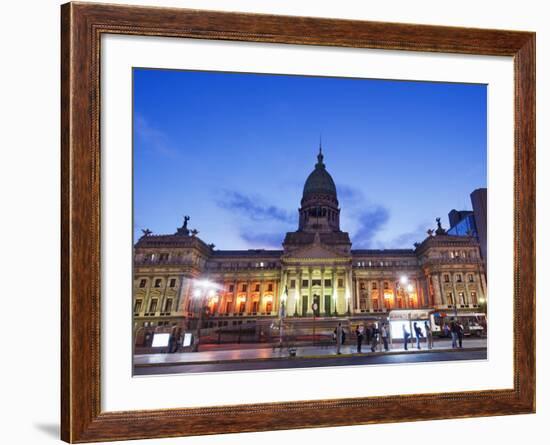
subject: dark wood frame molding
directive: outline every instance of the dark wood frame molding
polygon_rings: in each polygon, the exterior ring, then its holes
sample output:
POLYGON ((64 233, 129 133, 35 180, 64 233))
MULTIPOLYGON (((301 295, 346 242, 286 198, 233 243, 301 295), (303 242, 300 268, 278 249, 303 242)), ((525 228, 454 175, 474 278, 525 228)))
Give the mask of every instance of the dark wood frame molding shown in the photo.
POLYGON ((533 413, 535 409, 535 33, 313 18, 82 3, 69 3, 61 6, 61 149, 62 244, 61 307, 61 437, 68 443, 317 427, 433 419, 533 413), (105 33, 313 45, 509 56, 514 58, 515 80, 514 342, 514 388, 509 390, 495 390, 243 405, 219 407, 120 412, 102 412, 100 406, 100 125, 100 36, 105 33))

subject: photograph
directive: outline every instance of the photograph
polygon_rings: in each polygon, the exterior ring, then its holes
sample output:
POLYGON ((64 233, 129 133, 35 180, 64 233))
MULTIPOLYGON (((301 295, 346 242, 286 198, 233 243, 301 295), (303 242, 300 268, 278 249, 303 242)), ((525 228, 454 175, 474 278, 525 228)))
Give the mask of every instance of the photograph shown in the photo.
POLYGON ((192 71, 134 66, 132 75, 133 179, 133 247, 132 344, 134 376, 340 366, 399 365, 427 362, 487 360, 488 291, 487 286, 487 84, 479 84, 234 72, 192 71))

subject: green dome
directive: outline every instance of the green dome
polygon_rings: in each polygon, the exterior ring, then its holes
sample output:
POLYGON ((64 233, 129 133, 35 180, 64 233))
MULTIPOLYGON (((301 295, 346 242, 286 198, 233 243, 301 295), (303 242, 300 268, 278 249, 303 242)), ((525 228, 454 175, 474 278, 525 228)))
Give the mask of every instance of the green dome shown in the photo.
POLYGON ((323 162, 323 156, 320 150, 318 157, 318 161, 313 172, 308 177, 304 185, 303 194, 304 197, 309 194, 326 194, 333 195, 336 199, 336 186, 331 176, 327 171, 323 162))

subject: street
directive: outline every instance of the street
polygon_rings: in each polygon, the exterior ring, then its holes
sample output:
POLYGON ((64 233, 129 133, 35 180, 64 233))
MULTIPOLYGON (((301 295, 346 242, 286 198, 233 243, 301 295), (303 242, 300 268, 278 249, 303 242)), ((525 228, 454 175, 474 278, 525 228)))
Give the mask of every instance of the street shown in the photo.
POLYGON ((485 360, 487 356, 487 348, 477 344, 475 347, 460 349, 426 350, 394 351, 387 353, 378 352, 374 353, 353 354, 351 349, 346 350, 339 356, 332 352, 322 354, 290 357, 265 350, 261 354, 251 358, 241 357, 241 359, 235 358, 235 350, 232 360, 224 359, 213 360, 209 362, 202 360, 192 360, 193 354, 186 354, 186 360, 179 359, 173 354, 158 354, 154 357, 138 356, 134 368, 134 375, 138 376, 149 375, 228 371, 251 370, 295 368, 307 368, 325 366, 370 365, 462 360, 485 360))

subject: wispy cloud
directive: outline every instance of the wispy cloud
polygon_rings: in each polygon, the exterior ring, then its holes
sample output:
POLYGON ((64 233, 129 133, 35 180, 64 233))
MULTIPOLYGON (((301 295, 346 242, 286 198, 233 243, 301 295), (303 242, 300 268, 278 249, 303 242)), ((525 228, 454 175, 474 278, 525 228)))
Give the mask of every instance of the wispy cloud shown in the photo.
POLYGON ((380 205, 375 205, 367 208, 358 213, 356 217, 359 222, 359 227, 353 237, 353 243, 355 247, 370 248, 374 247, 374 238, 383 228, 388 221, 390 214, 388 209, 380 205))
POLYGON ((240 235, 243 240, 253 245, 258 248, 275 249, 281 249, 284 233, 255 233, 246 231, 242 231, 240 235))
POLYGON ((145 117, 137 113, 135 115, 134 127, 135 131, 136 141, 142 143, 145 148, 151 150, 156 154, 173 158, 177 156, 179 152, 176 147, 173 146, 167 134, 151 125, 145 117))
POLYGON ((415 229, 409 232, 402 233, 390 241, 389 245, 390 244, 396 248, 413 248, 414 243, 423 241, 426 237, 427 229, 431 227, 430 222, 424 222, 419 224, 415 229))
POLYGON ((249 220, 256 221, 276 221, 289 224, 296 222, 297 217, 294 213, 273 205, 264 203, 262 199, 258 197, 247 195, 234 191, 225 191, 221 199, 218 200, 218 205, 223 208, 231 210, 235 210, 239 212, 249 220))

